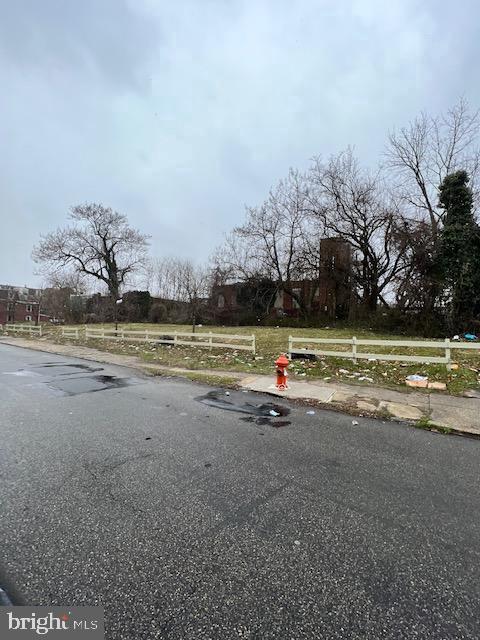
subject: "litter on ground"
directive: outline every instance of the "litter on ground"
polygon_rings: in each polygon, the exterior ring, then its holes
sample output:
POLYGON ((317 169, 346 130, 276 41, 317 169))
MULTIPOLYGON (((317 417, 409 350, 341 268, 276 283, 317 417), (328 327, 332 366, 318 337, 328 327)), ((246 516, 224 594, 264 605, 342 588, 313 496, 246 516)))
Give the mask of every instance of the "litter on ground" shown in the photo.
POLYGON ((428 378, 429 377, 420 375, 414 374, 406 377, 406 385, 409 386, 413 387, 426 388, 428 384, 428 378))

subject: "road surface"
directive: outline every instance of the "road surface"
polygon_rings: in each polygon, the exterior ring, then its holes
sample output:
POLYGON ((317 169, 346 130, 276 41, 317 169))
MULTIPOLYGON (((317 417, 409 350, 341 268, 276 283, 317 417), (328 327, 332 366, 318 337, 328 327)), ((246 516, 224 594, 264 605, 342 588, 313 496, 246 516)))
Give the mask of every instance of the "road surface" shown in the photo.
POLYGON ((239 392, 209 394, 210 388, 175 379, 150 379, 129 370, 2 345, 0 341, 0 495, 1 583, 14 586, 17 597, 25 604, 104 605, 108 638, 137 640, 157 638, 188 639, 272 638, 479 639, 480 441, 430 433, 405 426, 360 418, 357 426, 345 415, 279 403, 287 410, 270 408, 271 398, 239 392))

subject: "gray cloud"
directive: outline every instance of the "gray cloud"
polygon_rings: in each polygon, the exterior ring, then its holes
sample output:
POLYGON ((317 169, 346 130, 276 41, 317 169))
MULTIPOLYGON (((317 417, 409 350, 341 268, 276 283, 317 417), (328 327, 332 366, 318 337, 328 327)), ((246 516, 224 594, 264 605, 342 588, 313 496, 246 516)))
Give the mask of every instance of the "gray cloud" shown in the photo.
POLYGON ((480 91, 475 77, 479 48, 480 7, 475 0, 447 1, 379 0, 301 0, 292 3, 285 0, 186 0, 160 3, 153 0, 66 2, 62 0, 12 0, 3 4, 0 25, 0 132, 3 152, 0 156, 0 280, 21 284, 35 282, 30 252, 39 235, 64 223, 69 205, 89 200, 101 201, 127 214, 134 225, 152 235, 152 253, 205 259, 227 230, 242 219, 244 205, 261 201, 272 184, 292 166, 306 167, 312 154, 328 155, 352 143, 366 164, 377 162, 388 129, 405 123, 423 109, 434 113, 446 108, 461 94, 480 107, 480 91))

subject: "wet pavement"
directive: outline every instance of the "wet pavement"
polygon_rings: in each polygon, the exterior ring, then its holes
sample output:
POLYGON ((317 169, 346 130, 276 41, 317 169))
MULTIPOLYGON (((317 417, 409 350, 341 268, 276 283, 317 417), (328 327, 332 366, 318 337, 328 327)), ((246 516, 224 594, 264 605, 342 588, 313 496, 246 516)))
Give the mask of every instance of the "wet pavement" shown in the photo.
POLYGON ((106 374, 102 366, 95 366, 78 362, 73 363, 61 360, 56 362, 44 361, 29 363, 22 367, 11 371, 2 371, 2 375, 13 376, 19 378, 34 378, 33 382, 26 382, 27 389, 34 392, 46 389, 66 395, 75 395, 116 388, 116 389, 140 382, 134 377, 127 378, 106 374))
POLYGON ((237 412, 243 414, 249 414, 248 417, 239 418, 244 422, 251 422, 260 425, 269 425, 275 428, 291 425, 291 421, 278 420, 277 418, 283 416, 288 416, 291 410, 285 404, 281 405, 270 402, 245 402, 244 392, 240 392, 226 391, 221 389, 210 391, 206 394, 194 399, 204 404, 221 410, 237 412))
POLYGON ((217 390, 176 379, 149 379, 127 369, 0 345, 0 586, 11 587, 19 601, 31 604, 104 605, 108 639, 291 639, 314 638, 451 639, 480 637, 478 617, 480 524, 479 441, 441 435, 373 420, 317 410, 251 392, 217 390))

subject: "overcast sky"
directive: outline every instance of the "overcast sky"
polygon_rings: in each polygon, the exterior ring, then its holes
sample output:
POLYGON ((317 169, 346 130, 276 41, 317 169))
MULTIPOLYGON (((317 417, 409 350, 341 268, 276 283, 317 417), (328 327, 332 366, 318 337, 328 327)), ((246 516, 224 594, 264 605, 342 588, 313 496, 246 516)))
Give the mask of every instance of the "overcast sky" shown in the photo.
POLYGON ((313 154, 329 155, 352 143, 365 164, 376 163, 389 128, 405 124, 421 110, 437 113, 464 95, 475 108, 480 107, 478 72, 480 57, 480 3, 476 0, 232 0, 1 0, 0 37, 0 147, 0 282, 23 285, 40 283, 29 253, 41 234, 65 224, 69 206, 87 201, 101 202, 126 214, 133 225, 152 236, 152 255, 177 255, 203 261, 220 242, 224 233, 243 219, 244 205, 260 203, 271 185, 293 166, 305 168, 313 154))

